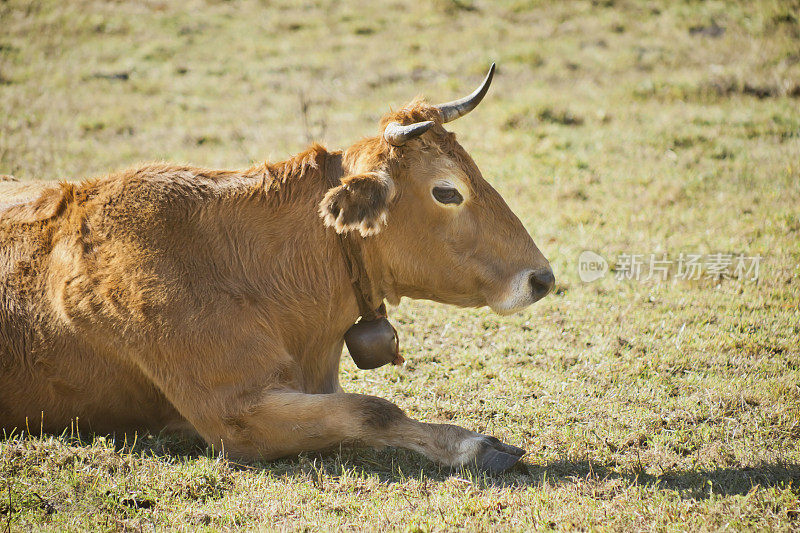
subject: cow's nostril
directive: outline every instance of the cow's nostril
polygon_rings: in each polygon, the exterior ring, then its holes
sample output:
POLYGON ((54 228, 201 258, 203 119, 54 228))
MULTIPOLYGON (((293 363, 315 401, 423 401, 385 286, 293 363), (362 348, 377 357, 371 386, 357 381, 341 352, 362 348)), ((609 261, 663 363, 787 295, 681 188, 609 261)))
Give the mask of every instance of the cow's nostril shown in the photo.
POLYGON ((553 288, 555 283, 555 279, 551 269, 542 269, 533 272, 530 277, 530 283, 533 295, 535 300, 539 300, 548 294, 553 288))

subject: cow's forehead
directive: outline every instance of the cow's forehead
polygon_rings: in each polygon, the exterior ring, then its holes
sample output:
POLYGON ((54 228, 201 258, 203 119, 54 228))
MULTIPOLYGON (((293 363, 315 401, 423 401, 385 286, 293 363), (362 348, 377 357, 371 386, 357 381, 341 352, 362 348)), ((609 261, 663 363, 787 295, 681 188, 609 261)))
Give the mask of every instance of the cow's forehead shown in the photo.
POLYGON ((442 146, 443 164, 448 170, 461 179, 474 191, 477 192, 481 190, 485 182, 479 169, 471 157, 463 147, 457 142, 455 134, 446 131, 446 137, 442 146))

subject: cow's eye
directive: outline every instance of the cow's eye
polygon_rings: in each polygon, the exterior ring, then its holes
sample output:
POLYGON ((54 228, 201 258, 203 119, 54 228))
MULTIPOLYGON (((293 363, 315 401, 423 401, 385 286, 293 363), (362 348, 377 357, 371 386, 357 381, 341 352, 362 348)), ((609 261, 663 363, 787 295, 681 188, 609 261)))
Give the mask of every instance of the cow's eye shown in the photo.
POLYGON ((432 192, 435 199, 442 204, 453 204, 457 205, 463 202, 463 198, 457 189, 445 187, 435 187, 432 192))

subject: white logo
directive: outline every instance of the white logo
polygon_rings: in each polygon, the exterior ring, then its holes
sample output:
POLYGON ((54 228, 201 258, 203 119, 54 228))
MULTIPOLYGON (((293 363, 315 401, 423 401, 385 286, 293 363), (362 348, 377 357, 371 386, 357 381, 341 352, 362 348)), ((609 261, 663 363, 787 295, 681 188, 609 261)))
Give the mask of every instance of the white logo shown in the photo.
POLYGON ((578 264, 578 270, 579 276, 582 281, 587 283, 595 281, 605 276, 609 269, 607 261, 603 257, 592 251, 587 250, 580 253, 578 264))

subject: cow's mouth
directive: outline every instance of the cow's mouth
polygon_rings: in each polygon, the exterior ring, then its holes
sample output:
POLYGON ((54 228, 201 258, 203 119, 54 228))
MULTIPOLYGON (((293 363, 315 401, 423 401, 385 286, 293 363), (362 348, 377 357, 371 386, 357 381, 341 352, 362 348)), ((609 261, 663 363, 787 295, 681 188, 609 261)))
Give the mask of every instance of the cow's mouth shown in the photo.
POLYGON ((548 268, 533 270, 525 270, 515 275, 506 287, 506 291, 497 297, 488 300, 489 307, 495 312, 501 315, 509 315, 520 311, 547 296, 554 288, 555 280, 552 270, 548 268))

